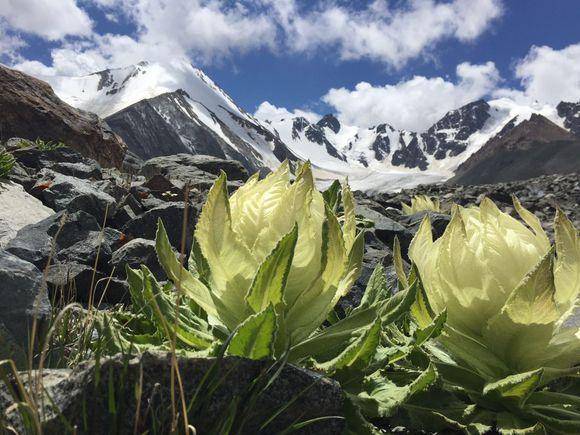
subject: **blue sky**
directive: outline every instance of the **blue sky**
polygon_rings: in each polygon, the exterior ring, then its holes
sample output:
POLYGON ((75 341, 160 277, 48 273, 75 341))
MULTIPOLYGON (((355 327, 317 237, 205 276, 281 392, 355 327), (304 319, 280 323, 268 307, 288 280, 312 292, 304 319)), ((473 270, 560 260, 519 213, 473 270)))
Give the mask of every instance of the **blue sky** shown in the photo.
POLYGON ((504 3, 505 13, 483 34, 475 41, 465 44, 452 39, 435 47, 433 59, 416 58, 398 71, 378 61, 366 60, 338 62, 331 49, 315 57, 296 54, 276 56, 264 51, 245 56, 240 56, 222 65, 205 68, 206 72, 230 92, 234 99, 251 110, 263 100, 274 102, 278 105, 291 108, 310 107, 320 110, 332 110, 328 106, 320 103, 319 98, 331 88, 344 87, 351 88, 360 81, 366 81, 377 86, 406 79, 414 75, 435 76, 454 76, 456 64, 467 61, 475 64, 493 60, 508 86, 518 87, 519 82, 513 75, 514 64, 528 53, 532 45, 542 46, 546 45, 556 49, 561 49, 571 44, 580 42, 580 0, 512 0, 504 3))
POLYGON ((561 99, 578 100, 580 95, 580 4, 578 0, 371 0, 367 1, 307 0, 0 0, 0 61, 48 80, 55 75, 80 75, 111 66, 116 67, 142 60, 166 61, 174 57, 186 57, 201 68, 232 96, 240 106, 263 117, 287 111, 307 114, 314 117, 334 111, 348 123, 370 124, 387 119, 399 127, 419 129, 435 115, 480 97, 508 97, 524 101, 554 104, 561 99))

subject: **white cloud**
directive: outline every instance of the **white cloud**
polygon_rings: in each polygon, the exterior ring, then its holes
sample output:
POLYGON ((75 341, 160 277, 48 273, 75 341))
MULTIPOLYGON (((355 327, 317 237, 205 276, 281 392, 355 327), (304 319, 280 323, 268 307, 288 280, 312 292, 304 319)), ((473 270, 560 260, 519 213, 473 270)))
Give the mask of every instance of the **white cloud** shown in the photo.
POLYGON ((409 59, 430 55, 426 53, 442 40, 452 38, 467 42, 477 38, 501 13, 501 0, 451 0, 445 3, 432 0, 414 0, 398 3, 396 7, 386 0, 375 0, 361 10, 346 2, 324 0, 298 5, 295 0, 249 0, 233 2, 229 0, 72 0, 0 0, 0 14, 13 31, 33 33, 47 39, 60 41, 62 45, 54 49, 53 58, 59 57, 64 67, 55 62, 50 67, 69 72, 74 64, 79 65, 76 74, 88 73, 85 67, 107 61, 109 66, 121 66, 141 60, 164 61, 177 57, 188 56, 197 64, 205 64, 257 49, 268 49, 278 54, 288 50, 312 55, 322 50, 338 50, 338 57, 343 60, 367 58, 401 68, 409 59), (78 6, 89 3, 101 8, 108 19, 130 21, 137 29, 132 35, 102 35, 92 31, 92 23, 86 12, 78 6), (78 36, 88 43, 81 47, 62 40, 68 36, 78 36), (113 50, 121 46, 132 49, 120 53, 113 50), (74 51, 83 59, 76 59, 74 51), (63 59, 69 53, 71 59, 63 59))
POLYGON ((196 0, 173 0, 169 6, 164 0, 136 0, 129 14, 139 26, 139 42, 157 51, 160 47, 181 51, 176 54, 192 54, 206 61, 229 56, 234 52, 242 52, 263 47, 274 47, 276 35, 276 28, 273 22, 266 16, 250 10, 239 3, 229 6, 228 2, 217 0, 204 1, 196 0))
POLYGON ((290 111, 285 108, 275 106, 269 102, 263 101, 259 106, 254 115, 257 118, 264 121, 277 121, 288 118, 303 117, 313 123, 317 122, 321 117, 320 115, 310 111, 297 109, 293 111, 290 111))
POLYGON ((361 126, 370 126, 385 122, 390 123, 395 127, 415 131, 423 131, 443 116, 448 111, 487 95, 495 89, 501 79, 493 61, 478 65, 463 63, 456 67, 457 80, 453 82, 439 77, 430 78, 417 76, 393 85, 375 86, 365 82, 360 82, 352 90, 344 88, 332 89, 323 97, 324 101, 335 109, 340 119, 347 124, 361 126))
POLYGON ((20 49, 26 46, 25 40, 16 35, 10 34, 6 29, 6 25, 0 17, 0 61, 4 61, 8 63, 11 63, 18 60, 20 57, 18 53, 20 49))
POLYGON ((455 0, 443 3, 432 0, 413 0, 406 3, 404 7, 396 9, 391 8, 387 0, 375 0, 366 9, 360 10, 349 9, 334 3, 322 3, 327 7, 320 7, 306 13, 301 12, 295 0, 261 0, 273 8, 277 19, 284 31, 287 45, 295 51, 310 53, 323 47, 336 46, 341 59, 346 60, 366 58, 383 62, 398 68, 404 66, 409 60, 423 55, 427 55, 426 51, 443 40, 453 38, 463 41, 472 41, 488 29, 491 23, 502 14, 501 0, 455 0))
POLYGON ((531 99, 544 103, 555 104, 561 101, 580 101, 580 43, 571 45, 560 50, 556 50, 547 46, 533 46, 526 57, 517 64, 515 72, 517 77, 521 80, 524 95, 531 99))
POLYGON ((89 36, 92 31, 92 22, 86 12, 79 8, 74 0, 0 0, 0 17, 3 17, 12 29, 37 35, 48 40, 58 40, 68 36, 89 36))
MULTIPOLYGON (((52 64, 44 71, 56 75, 83 75, 99 69, 124 66, 144 60, 165 62, 178 58, 190 57, 197 64, 207 63, 229 57, 234 53, 244 52, 264 47, 273 49, 276 41, 276 26, 266 17, 239 5, 227 6, 228 2, 219 0, 173 0, 169 3, 165 0, 90 0, 97 6, 102 8, 107 15, 117 19, 121 17, 134 23, 138 29, 135 36, 116 34, 102 34, 93 33, 87 38, 80 41, 63 41, 60 47, 51 50, 52 64)), ((24 61, 14 66, 32 72, 31 68, 38 69, 38 65, 24 61)), ((1 2, 18 0, 0 0, 1 2)))

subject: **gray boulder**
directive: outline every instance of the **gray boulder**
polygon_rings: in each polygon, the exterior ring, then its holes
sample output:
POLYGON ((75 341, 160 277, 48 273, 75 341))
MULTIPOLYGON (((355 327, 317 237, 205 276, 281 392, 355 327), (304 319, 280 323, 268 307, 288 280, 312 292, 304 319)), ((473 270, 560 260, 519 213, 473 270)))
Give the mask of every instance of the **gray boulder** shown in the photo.
POLYGON ((42 202, 30 195, 18 184, 8 182, 6 183, 0 183, 0 248, 3 248, 9 241, 15 237, 20 229, 30 224, 34 224, 55 213, 53 210, 43 205, 42 202))
POLYGON ((59 174, 50 170, 43 169, 40 173, 41 177, 37 182, 33 189, 40 197, 44 203, 56 211, 66 210, 73 212, 81 210, 93 215, 99 222, 103 222, 106 216, 113 216, 114 214, 116 201, 113 197, 94 186, 90 182, 70 176, 59 174))
POLYGON ((86 239, 90 233, 101 230, 99 225, 94 217, 82 211, 71 213, 61 211, 39 222, 27 226, 18 231, 17 236, 7 244, 6 250, 20 258, 32 263, 42 270, 46 267, 47 261, 53 248, 53 241, 55 237, 54 254, 86 239))
POLYGON ((85 157, 71 148, 63 147, 52 150, 43 151, 34 146, 30 147, 16 149, 13 154, 16 160, 19 164, 30 172, 36 173, 45 168, 50 169, 61 174, 83 179, 102 179, 102 171, 100 165, 95 161, 85 157))
POLYGON ((96 270, 91 266, 74 262, 67 263, 57 263, 50 266, 47 270, 47 276, 46 280, 50 293, 52 299, 64 304, 74 301, 85 304, 92 300, 93 305, 97 306, 101 303, 112 304, 122 303, 124 304, 128 303, 130 299, 126 282, 122 281, 96 270))
MULTIPOLYGON (((157 223, 160 218, 163 222, 170 241, 173 247, 180 250, 185 209, 185 204, 182 202, 167 202, 148 210, 130 221, 124 226, 122 231, 130 238, 136 238, 155 239, 157 227, 157 223)), ((187 253, 191 244, 193 231, 197 221, 198 211, 196 208, 189 206, 185 233, 186 249, 187 253)))
POLYGON ((141 168, 141 174, 149 178, 157 174, 163 175, 171 179, 177 179, 186 182, 196 181, 200 178, 207 177, 204 173, 218 176, 222 170, 227 174, 228 180, 239 180, 244 181, 248 179, 248 173, 241 163, 235 160, 228 160, 206 155, 194 155, 181 153, 172 155, 156 157, 149 160, 144 163, 141 168))
POLYGON ((406 252, 412 238, 412 233, 404 226, 399 223, 368 207, 363 205, 356 205, 356 214, 365 218, 373 222, 374 226, 370 231, 374 232, 377 238, 387 246, 392 248, 395 237, 398 237, 403 251, 406 252))
POLYGON ((104 272, 109 272, 108 265, 113 253, 122 243, 122 233, 112 228, 106 228, 102 231, 90 231, 85 238, 68 247, 58 252, 57 259, 62 262, 70 262, 75 261, 79 263, 95 267, 95 262, 99 271, 104 272))
POLYGON ((115 268, 117 277, 126 278, 126 266, 137 269, 142 265, 147 266, 158 280, 166 280, 167 278, 164 271, 158 261, 154 241, 141 238, 137 238, 130 241, 114 252, 110 261, 110 266, 115 268))
MULTIPOLYGON (((237 432, 245 434, 266 433, 279 433, 296 423, 321 418, 292 433, 305 434, 340 434, 346 429, 343 414, 343 394, 337 382, 323 377, 319 374, 287 364, 266 389, 266 384, 275 370, 265 373, 273 365, 271 361, 255 361, 232 357, 220 359, 178 357, 177 362, 187 404, 200 388, 199 394, 189 409, 189 422, 199 434, 216 433, 228 416, 235 416, 234 424, 237 432), (203 377, 211 369, 216 370, 209 380, 215 383, 215 389, 201 385, 203 377), (282 407, 287 407, 261 430, 261 426, 282 407), (257 400, 252 404, 252 389, 257 400)), ((78 434, 141 433, 154 426, 158 433, 169 433, 172 418, 171 405, 171 355, 159 352, 147 352, 138 357, 128 358, 121 355, 101 360, 98 366, 93 362, 84 363, 72 370, 48 370, 43 372, 44 390, 51 400, 38 401, 45 406, 41 424, 44 433, 65 433, 65 423, 77 428, 78 434), (138 399, 135 393, 138 386, 141 393, 138 399), (111 404, 111 397, 114 397, 114 410, 111 404), (137 409, 141 410, 137 419, 137 409)), ((19 409, 9 407, 13 404, 3 384, 0 388, 0 412, 5 412, 7 421, 19 432, 23 431, 19 409)))
POLYGON ((19 258, 5 251, 0 251, 0 359, 13 358, 20 367, 25 361, 25 351, 28 347, 29 334, 31 330, 34 319, 37 318, 37 338, 50 318, 51 312, 51 306, 43 280, 42 274, 34 265, 19 258))

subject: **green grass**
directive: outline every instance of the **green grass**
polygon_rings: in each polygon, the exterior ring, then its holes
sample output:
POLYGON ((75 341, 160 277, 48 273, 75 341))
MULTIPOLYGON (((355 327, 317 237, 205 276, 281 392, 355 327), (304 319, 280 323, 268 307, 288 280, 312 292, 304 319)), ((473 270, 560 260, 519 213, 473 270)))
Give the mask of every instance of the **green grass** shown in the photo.
POLYGON ((7 178, 12 171, 14 167, 15 163, 15 159, 11 154, 6 151, 2 150, 0 153, 0 179, 7 178))
POLYGON ((66 144, 60 141, 45 141, 39 138, 38 138, 34 141, 35 147, 41 151, 52 151, 61 148, 66 147, 66 144))

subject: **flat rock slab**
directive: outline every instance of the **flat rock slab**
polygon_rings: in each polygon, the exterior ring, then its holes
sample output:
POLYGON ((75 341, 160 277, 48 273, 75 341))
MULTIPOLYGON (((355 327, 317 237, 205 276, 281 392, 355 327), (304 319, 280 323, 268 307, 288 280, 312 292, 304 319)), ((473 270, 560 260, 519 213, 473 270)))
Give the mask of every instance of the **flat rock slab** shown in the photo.
POLYGON ((9 241, 14 238, 19 230, 27 225, 36 223, 55 213, 53 210, 43 205, 41 201, 27 193, 20 184, 10 183, 0 183, 0 248, 4 248, 9 241))
MULTIPOLYGON (((259 377, 272 367, 272 361, 255 361, 234 357, 227 357, 223 359, 178 357, 178 365, 186 401, 189 404, 209 369, 215 370, 214 376, 208 376, 210 383, 199 389, 198 399, 193 401, 189 421, 198 434, 216 433, 216 427, 224 423, 237 407, 238 413, 234 426, 242 434, 278 433, 294 424, 321 417, 327 417, 291 433, 312 434, 341 434, 346 427, 342 417, 343 395, 338 383, 313 372, 286 364, 268 388, 256 397, 250 393, 251 384, 258 378, 267 382, 269 376, 259 377), (283 411, 261 430, 261 426, 285 406, 283 411), (256 402, 250 406, 254 397, 256 402)), ((91 362, 83 363, 71 372, 67 370, 48 370, 43 373, 45 390, 52 400, 45 400, 46 406, 42 423, 44 433, 66 433, 63 418, 81 434, 141 433, 155 426, 158 433, 168 433, 171 420, 171 356, 166 353, 155 352, 128 359, 120 355, 100 361, 100 367, 91 362), (138 384, 141 390, 140 401, 136 393, 138 384)), ((20 415, 15 408, 9 409, 12 401, 4 385, 0 385, 0 411, 19 434, 23 428, 20 415)))

